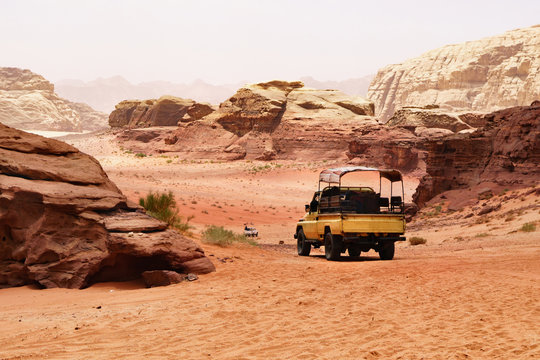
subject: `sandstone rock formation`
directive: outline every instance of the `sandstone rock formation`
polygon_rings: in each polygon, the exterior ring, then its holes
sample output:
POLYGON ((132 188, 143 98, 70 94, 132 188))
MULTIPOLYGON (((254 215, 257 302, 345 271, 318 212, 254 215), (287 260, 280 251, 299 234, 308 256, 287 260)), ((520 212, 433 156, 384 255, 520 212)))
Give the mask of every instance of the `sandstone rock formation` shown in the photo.
POLYGON ((389 126, 398 126, 407 127, 412 129, 421 128, 445 129, 452 133, 473 129, 484 125, 482 113, 454 113, 442 110, 437 106, 429 106, 427 107, 405 107, 396 111, 386 124, 389 126))
POLYGON ((486 181, 495 182, 501 185, 528 184, 537 184, 540 177, 540 101, 534 101, 531 106, 515 107, 494 112, 483 116, 486 126, 472 133, 456 134, 442 139, 426 142, 425 147, 428 155, 426 161, 426 169, 427 175, 423 177, 413 199, 420 206, 436 195, 447 190, 463 188, 473 186, 486 181))
POLYGON ((106 128, 106 114, 98 112, 83 104, 73 103, 59 97, 54 92, 54 85, 49 82, 41 76, 26 70, 15 68, 0 68, 0 122, 9 126, 29 130, 45 130, 68 131, 96 130, 106 128))
POLYGON ((150 270, 169 270, 183 272, 206 273, 214 270, 214 266, 195 243, 172 230, 167 230, 167 225, 146 215, 139 206, 128 204, 126 198, 109 179, 95 159, 62 142, 23 132, 0 124, 0 287, 13 286, 36 283, 45 288, 55 287, 82 288, 99 281, 120 281, 139 277, 142 272, 150 270))
POLYGON ((179 98, 171 96, 164 96, 156 100, 155 99, 143 100, 125 100, 116 105, 115 110, 109 115, 109 125, 112 127, 124 127, 122 126, 137 127, 166 126, 176 126, 182 122, 189 122, 200 119, 205 116, 211 113, 215 110, 210 104, 202 103, 198 103, 192 100, 179 98))
POLYGON ((384 122, 390 118, 397 109, 406 106, 421 106, 437 104, 446 110, 482 111, 487 112, 507 107, 527 105, 540 97, 540 24, 532 27, 510 31, 500 35, 475 41, 446 46, 428 52, 416 58, 410 59, 401 64, 387 66, 379 71, 369 88, 367 97, 374 102, 377 115, 384 122))
POLYGON ((118 137, 125 142, 123 146, 139 152, 172 152, 180 154, 184 157, 202 157, 231 160, 244 158, 269 160, 274 159, 330 159, 343 158, 354 133, 365 126, 375 124, 373 103, 362 98, 349 96, 337 90, 318 90, 305 88, 301 82, 272 81, 265 83, 250 85, 240 89, 235 95, 221 104, 218 110, 198 120, 182 124, 172 132, 161 129, 149 129, 145 131, 125 131, 118 137), (136 139, 146 139, 146 144, 137 143, 136 139), (153 132, 152 136, 146 136, 148 132, 153 132))
POLYGON ((420 136, 411 131, 404 128, 396 127, 391 128, 383 125, 379 125, 366 129, 349 142, 347 155, 351 163, 366 166, 397 169, 403 172, 425 171, 425 159, 426 155, 424 145, 425 142, 432 138, 430 135, 426 136, 420 136))

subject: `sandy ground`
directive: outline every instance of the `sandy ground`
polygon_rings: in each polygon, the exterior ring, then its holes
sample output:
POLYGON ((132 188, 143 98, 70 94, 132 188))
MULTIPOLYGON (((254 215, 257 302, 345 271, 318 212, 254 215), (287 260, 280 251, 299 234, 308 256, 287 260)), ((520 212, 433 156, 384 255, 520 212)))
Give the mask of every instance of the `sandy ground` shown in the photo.
MULTIPOLYGON (((513 198, 505 200, 501 193, 476 205, 502 203, 500 210, 483 216, 466 217, 471 208, 455 213, 446 212, 444 202, 430 204, 409 227, 407 235, 427 238, 427 244, 415 246, 399 242, 394 261, 379 261, 376 253, 370 252, 357 259, 344 258, 339 262, 326 262, 321 251, 313 250, 311 257, 298 257, 295 253, 293 234, 295 221, 303 215, 303 206, 312 195, 320 169, 335 164, 321 163, 299 164, 287 162, 272 163, 269 169, 259 169, 267 163, 247 162, 223 163, 189 163, 173 157, 139 158, 116 147, 105 137, 69 141, 99 159, 113 181, 134 201, 149 191, 172 190, 177 198, 183 216, 195 215, 193 234, 198 242, 200 231, 208 224, 223 225, 239 232, 244 222, 253 222, 261 234, 259 247, 241 245, 225 248, 202 244, 217 268, 217 272, 202 276, 198 281, 145 290, 140 282, 98 284, 83 290, 38 290, 30 286, 0 290, 0 359, 141 359, 540 359, 540 195, 524 195, 529 189, 507 191, 513 198), (537 230, 530 232, 520 231, 523 223, 535 223, 537 230)), ((417 180, 406 179, 407 196, 411 195, 417 180)))

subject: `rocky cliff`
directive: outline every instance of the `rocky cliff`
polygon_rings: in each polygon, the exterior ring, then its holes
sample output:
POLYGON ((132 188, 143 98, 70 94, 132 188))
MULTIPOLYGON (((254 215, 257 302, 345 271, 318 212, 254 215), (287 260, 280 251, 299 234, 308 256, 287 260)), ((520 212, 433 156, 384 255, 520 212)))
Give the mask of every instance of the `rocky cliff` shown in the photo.
POLYGON ((422 205, 434 196, 448 190, 471 187, 483 182, 494 182, 500 185, 520 185, 537 184, 540 177, 540 101, 534 101, 531 106, 515 107, 506 109, 483 115, 485 126, 471 133, 455 134, 442 139, 429 141, 424 144, 427 153, 426 166, 427 174, 423 177, 413 198, 418 205, 422 205))
POLYGON ((152 270, 170 270, 180 272, 206 273, 214 270, 214 266, 195 243, 176 232, 168 229, 166 224, 150 217, 138 206, 128 204, 126 198, 107 177, 97 160, 62 142, 27 133, 0 124, 0 287, 13 286, 35 283, 42 287, 82 288, 99 281, 118 281, 134 279, 141 276, 142 272, 152 270))
POLYGON ((41 76, 30 71, 16 68, 0 68, 0 122, 7 125, 21 129, 32 130, 78 131, 87 130, 95 130, 102 129, 107 127, 106 119, 107 115, 96 111, 84 104, 70 102, 59 97, 54 93, 54 85, 41 76))
POLYGON ((336 90, 320 90, 305 88, 301 82, 272 81, 247 86, 238 90, 236 94, 221 104, 217 110, 199 120, 183 123, 174 131, 159 129, 124 131, 119 138, 125 142, 124 146, 141 152, 173 152, 180 153, 185 157, 208 157, 216 159, 321 159, 344 158, 350 141, 355 131, 367 125, 375 125, 373 103, 363 98, 350 96, 336 90))
POLYGON ((166 126, 176 126, 182 122, 189 122, 200 119, 205 116, 211 113, 215 110, 210 104, 204 103, 198 103, 192 100, 169 96, 163 96, 159 99, 139 100, 129 100, 123 101, 116 105, 115 110, 109 115, 109 125, 112 127, 124 127, 122 126, 137 127, 166 126))
POLYGON ((376 113, 383 122, 389 119, 397 109, 406 106, 421 106, 437 104, 446 110, 470 110, 487 112, 507 107, 527 105, 540 97, 540 24, 529 28, 509 31, 501 35, 465 43, 445 46, 428 52, 416 58, 410 59, 401 64, 387 66, 380 70, 370 85, 367 97, 375 103, 376 113))

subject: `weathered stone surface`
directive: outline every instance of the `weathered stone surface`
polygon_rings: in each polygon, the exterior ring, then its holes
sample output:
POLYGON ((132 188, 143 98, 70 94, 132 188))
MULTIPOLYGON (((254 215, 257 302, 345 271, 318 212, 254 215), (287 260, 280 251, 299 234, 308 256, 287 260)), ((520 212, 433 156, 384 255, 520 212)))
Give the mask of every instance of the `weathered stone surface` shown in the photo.
POLYGON ((387 66, 379 71, 369 88, 367 97, 375 103, 376 114, 385 122, 400 108, 406 106, 421 106, 437 104, 446 110, 471 110, 487 112, 513 106, 524 106, 540 98, 540 56, 540 24, 529 28, 513 30, 497 36, 444 47, 430 51, 416 58, 410 59, 400 64, 387 66))
POLYGON ((41 76, 26 70, 15 68, 0 68, 0 121, 6 125, 22 129, 35 130, 78 131, 103 129, 107 127, 106 120, 107 115, 96 111, 84 104, 70 102, 57 96, 54 92, 54 85, 49 82, 41 76))
POLYGON ((424 108, 406 107, 396 111, 386 124, 390 126, 400 126, 412 128, 422 127, 427 128, 447 129, 453 132, 458 132, 467 129, 471 129, 472 127, 460 119, 458 114, 452 114, 447 111, 445 112, 437 108, 436 109, 430 108, 428 109, 424 108))
POLYGON ((95 159, 64 143, 13 129, 0 124, 0 278, 0 287, 13 286, 36 283, 43 287, 83 288, 97 281, 121 281, 140 277, 141 273, 148 270, 171 270, 181 272, 205 273, 216 270, 200 247, 191 240, 174 231, 166 229, 166 225, 141 212, 139 207, 129 205, 125 197, 109 179, 95 159))
POLYGON ((120 212, 113 214, 104 219, 105 228, 109 231, 114 232, 149 232, 165 230, 168 226, 167 223, 157 220, 139 212, 120 212))
POLYGON ((185 280, 185 274, 181 274, 174 271, 162 270, 155 270, 153 271, 146 271, 142 273, 142 277, 145 284, 149 289, 150 287, 167 286, 173 284, 179 283, 185 280))
POLYGON ((150 128, 147 135, 125 131, 119 135, 119 139, 124 142, 123 146, 135 151, 160 153, 167 152, 182 154, 183 158, 208 158, 224 160, 245 159, 271 160, 276 159, 346 159, 345 153, 355 133, 365 126, 377 124, 373 116, 373 103, 362 98, 350 96, 335 90, 319 90, 304 88, 301 82, 270 81, 272 82, 249 85, 239 90, 234 96, 222 103, 217 111, 206 116, 200 120, 181 125, 167 136, 155 136, 144 144, 137 143, 150 137, 150 132, 155 130, 150 128))
POLYGON ((426 137, 421 137, 403 128, 377 125, 363 131, 361 135, 354 138, 349 144, 349 150, 347 154, 352 163, 360 165, 387 168, 394 168, 406 172, 425 169, 425 165, 423 159, 426 157, 423 144, 430 138, 426 137))
POLYGON ((436 195, 444 191, 473 186, 486 181, 495 182, 500 185, 537 183, 540 175, 540 103, 534 103, 538 105, 509 108, 484 115, 485 127, 473 133, 457 134, 438 140, 428 141, 425 145, 428 155, 426 162, 426 169, 427 175, 423 177, 413 199, 420 206, 436 195))
POLYGON ((137 127, 168 126, 176 126, 181 122, 189 122, 200 119, 205 116, 211 113, 215 110, 210 104, 198 103, 192 100, 169 96, 164 96, 156 100, 152 99, 140 101, 138 100, 127 100, 119 103, 109 117, 109 123, 111 127, 124 127, 122 126, 137 127))

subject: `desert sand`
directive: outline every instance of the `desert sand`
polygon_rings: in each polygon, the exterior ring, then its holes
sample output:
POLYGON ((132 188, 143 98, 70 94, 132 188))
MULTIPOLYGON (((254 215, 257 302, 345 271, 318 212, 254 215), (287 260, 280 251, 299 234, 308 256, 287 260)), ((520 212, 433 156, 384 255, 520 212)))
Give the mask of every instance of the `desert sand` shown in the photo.
MULTIPOLYGON (((436 203, 428 205, 409 226, 407 237, 420 236, 428 239, 425 245, 398 244, 394 261, 380 261, 376 253, 363 253, 359 259, 344 258, 339 262, 326 262, 323 251, 313 250, 310 257, 297 257, 293 235, 296 223, 316 187, 317 175, 321 169, 335 165, 330 163, 184 161, 173 156, 137 157, 116 146, 109 135, 75 136, 66 141, 97 158, 114 182, 133 202, 150 191, 170 190, 175 192, 181 215, 192 216, 193 236, 200 243, 200 230, 213 223, 239 232, 245 222, 252 222, 260 230, 259 246, 237 245, 226 248, 201 244, 218 269, 215 273, 199 276, 200 280, 147 290, 141 282, 100 283, 83 290, 50 289, 42 290, 29 286, 0 290, 0 359, 203 359, 539 359, 540 352, 540 196, 534 193, 524 196, 530 189, 507 189, 513 198, 504 202, 500 194, 489 200, 502 202, 501 209, 484 217, 454 218, 429 212, 436 203), (534 232, 520 232, 522 224, 533 222, 538 226, 534 232)), ((409 199, 418 181, 413 177, 406 179, 406 192, 409 199)))

